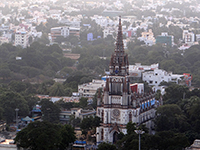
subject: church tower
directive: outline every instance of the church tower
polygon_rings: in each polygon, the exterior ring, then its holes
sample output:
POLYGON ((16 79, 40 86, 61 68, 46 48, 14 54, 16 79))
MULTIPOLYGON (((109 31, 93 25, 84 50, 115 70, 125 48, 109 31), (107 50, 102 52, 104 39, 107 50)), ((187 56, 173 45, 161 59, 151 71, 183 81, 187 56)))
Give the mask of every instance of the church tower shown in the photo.
POLYGON ((128 56, 124 51, 123 38, 121 22, 121 16, 119 19, 119 24, 117 37, 115 50, 111 57, 109 68, 110 75, 107 79, 106 81, 106 85, 104 91, 101 104, 97 109, 97 115, 101 118, 102 122, 102 126, 98 128, 97 128, 99 135, 97 135, 97 141, 105 141, 115 143, 117 140, 117 134, 120 132, 124 132, 126 135, 126 124, 130 121, 128 117, 128 105, 129 105, 131 101, 130 88, 128 74, 129 76, 129 67, 128 56))
POLYGON ((121 17, 119 17, 119 22, 118 31, 115 50, 111 57, 109 68, 110 76, 106 80, 106 84, 102 95, 99 94, 97 102, 97 116, 101 118, 102 123, 101 123, 100 127, 97 127, 96 134, 96 139, 97 143, 104 142, 109 142, 114 143, 118 140, 117 135, 121 132, 127 134, 126 126, 129 121, 133 122, 139 125, 144 122, 148 128, 151 128, 152 123, 151 120, 155 115, 155 111, 154 106, 157 104, 155 98, 155 93, 151 92, 152 93, 139 93, 131 91, 130 85, 129 74, 129 67, 128 56, 124 50, 122 28, 121 21, 121 17))
POLYGON ((117 38, 115 51, 113 55, 112 54, 111 59, 109 67, 110 74, 116 76, 125 76, 129 74, 129 69, 128 56, 129 55, 125 54, 124 50, 123 39, 122 29, 121 22, 121 16, 119 19, 119 24, 117 38))

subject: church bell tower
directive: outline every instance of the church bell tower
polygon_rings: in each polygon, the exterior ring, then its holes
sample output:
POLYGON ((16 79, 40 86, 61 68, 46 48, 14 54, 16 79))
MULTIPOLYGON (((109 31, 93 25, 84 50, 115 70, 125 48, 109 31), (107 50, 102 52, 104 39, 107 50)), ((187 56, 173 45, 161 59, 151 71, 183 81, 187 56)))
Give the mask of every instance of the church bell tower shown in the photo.
POLYGON ((148 129, 152 129, 154 124, 152 120, 155 116, 155 112, 156 112, 155 108, 162 104, 162 100, 155 100, 155 92, 144 93, 144 92, 138 93, 140 92, 131 91, 130 87, 129 72, 129 68, 128 55, 124 52, 123 37, 121 21, 121 17, 119 17, 119 21, 118 32, 116 42, 116 46, 114 52, 111 57, 109 68, 110 75, 106 80, 106 84, 102 95, 99 94, 98 98, 97 109, 97 116, 100 117, 102 122, 98 128, 97 126, 96 134, 96 138, 97 144, 101 142, 107 142, 116 143, 117 139, 117 135, 121 132, 127 134, 126 126, 128 122, 132 122, 138 124, 136 125, 145 124, 148 129))
POLYGON ((119 22, 118 31, 115 50, 111 57, 109 68, 110 75, 107 79, 106 82, 106 86, 105 86, 101 105, 97 107, 97 116, 101 117, 102 122, 101 126, 97 128, 97 133, 98 131, 99 135, 97 135, 97 142, 100 141, 110 142, 115 143, 117 140, 117 134, 120 132, 124 132, 122 133, 126 134, 126 124, 131 120, 128 116, 129 110, 128 112, 128 107, 131 101, 130 88, 128 74, 129 76, 129 67, 128 56, 124 51, 123 38, 121 21, 121 17, 119 17, 119 22))

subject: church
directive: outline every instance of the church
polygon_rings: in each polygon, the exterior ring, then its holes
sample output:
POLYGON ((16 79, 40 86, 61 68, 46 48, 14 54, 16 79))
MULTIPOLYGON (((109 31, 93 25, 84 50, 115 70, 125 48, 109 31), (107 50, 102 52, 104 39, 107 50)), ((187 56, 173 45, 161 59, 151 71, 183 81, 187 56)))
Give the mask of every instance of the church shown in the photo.
POLYGON ((102 122, 98 128, 97 126, 96 135, 96 139, 97 143, 104 142, 108 142, 115 143, 117 140, 117 135, 121 132, 127 135, 127 131, 126 127, 127 123, 131 121, 137 125, 144 124, 151 130, 153 126, 153 119, 155 115, 155 108, 161 104, 161 101, 155 99, 155 92, 146 93, 142 92, 136 92, 132 90, 130 86, 131 84, 129 78, 129 65, 128 56, 124 50, 123 37, 121 21, 121 17, 119 17, 119 22, 117 38, 115 50, 111 57, 109 68, 110 75, 106 80, 106 84, 102 95, 99 94, 97 102, 97 116, 100 117, 102 122))

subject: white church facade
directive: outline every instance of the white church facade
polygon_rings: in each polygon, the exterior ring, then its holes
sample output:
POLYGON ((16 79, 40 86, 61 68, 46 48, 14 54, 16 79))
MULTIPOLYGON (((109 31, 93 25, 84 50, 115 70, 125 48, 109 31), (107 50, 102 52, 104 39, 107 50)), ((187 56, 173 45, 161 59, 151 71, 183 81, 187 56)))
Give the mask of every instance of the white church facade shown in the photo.
POLYGON ((118 34, 117 38, 115 51, 111 57, 109 68, 110 76, 106 80, 106 84, 103 93, 103 95, 99 94, 97 102, 97 116, 101 118, 102 123, 101 123, 100 127, 97 127, 96 134, 96 139, 97 143, 104 142, 108 142, 115 143, 117 140, 117 135, 121 132, 127 135, 127 131, 126 127, 127 123, 131 121, 138 125, 145 124, 150 130, 153 126, 152 117, 153 119, 155 115, 155 107, 159 106, 161 103, 160 101, 155 99, 155 94, 153 91, 148 93, 143 92, 139 93, 131 91, 130 85, 129 74, 129 68, 128 55, 124 51, 123 39, 122 34, 121 18, 120 17, 119 22, 118 34))

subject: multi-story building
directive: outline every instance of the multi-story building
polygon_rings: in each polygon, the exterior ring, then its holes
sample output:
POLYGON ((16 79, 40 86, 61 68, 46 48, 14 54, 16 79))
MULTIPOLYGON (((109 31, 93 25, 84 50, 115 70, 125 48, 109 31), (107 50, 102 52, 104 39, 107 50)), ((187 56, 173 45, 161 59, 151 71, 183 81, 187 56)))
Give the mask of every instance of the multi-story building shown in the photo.
POLYGON ((63 26, 61 27, 57 27, 51 28, 51 38, 52 42, 55 42, 56 38, 61 37, 61 36, 65 38, 69 36, 70 35, 78 36, 79 38, 80 34, 80 28, 71 27, 63 26))
POLYGON ((193 44, 195 41, 195 34, 194 33, 187 30, 183 30, 182 38, 184 42, 185 43, 189 45, 193 45, 193 44))
POLYGON ((92 82, 87 83, 80 85, 78 85, 78 92, 81 98, 82 96, 85 97, 93 97, 95 94, 97 90, 97 89, 102 88, 106 87, 105 86, 105 81, 103 80, 92 80, 92 82))
POLYGON ((106 28, 108 29, 104 29, 103 32, 103 38, 105 38, 109 35, 113 36, 113 33, 116 31, 113 29, 106 28))
POLYGON ((135 65, 129 65, 129 78, 131 83, 133 83, 135 81, 140 81, 138 80, 142 79, 142 73, 146 71, 158 69, 159 65, 158 63, 156 64, 148 65, 150 66, 145 65, 141 65, 141 63, 135 63, 135 65))
POLYGON ((80 118, 82 120, 85 118, 91 117, 95 117, 96 111, 94 110, 84 110, 80 108, 72 108, 69 110, 63 109, 62 108, 60 113, 59 115, 60 121, 65 122, 65 123, 70 121, 70 116, 74 116, 76 118, 80 118))
POLYGON ((157 69, 150 71, 144 72, 142 75, 142 79, 143 81, 148 83, 151 86, 156 86, 153 88, 156 92, 156 90, 161 88, 159 86, 161 82, 174 82, 178 84, 179 82, 180 81, 181 81, 184 76, 185 75, 172 74, 172 72, 168 72, 164 70, 160 69, 157 68, 157 69))
POLYGON ((144 32, 140 33, 143 35, 137 39, 141 40, 139 41, 144 41, 146 45, 147 45, 151 46, 155 44, 155 40, 154 35, 151 29, 150 28, 148 32, 144 32))
POLYGON ((29 36, 30 36, 28 31, 24 30, 18 30, 17 32, 16 30, 15 37, 15 46, 18 46, 19 45, 23 47, 24 48, 26 48, 28 46, 29 42, 29 36))
POLYGON ((117 140, 117 135, 121 132, 127 135, 127 131, 126 127, 127 123, 131 121, 139 125, 143 123, 147 125, 147 127, 151 129, 152 125, 152 119, 155 115, 155 111, 154 107, 158 104, 159 101, 155 100, 155 93, 141 93, 131 92, 129 77, 129 68, 128 55, 124 51, 123 39, 122 34, 121 17, 119 23, 117 39, 115 51, 111 58, 109 68, 110 76, 106 80, 106 85, 104 89, 103 95, 99 94, 97 102, 97 116, 101 117, 102 122, 100 126, 101 127, 97 127, 96 136, 97 143, 102 142, 108 142, 115 143, 117 140))
POLYGON ((174 36, 170 35, 167 34, 169 33, 164 32, 163 33, 162 32, 160 36, 159 34, 156 38, 156 44, 161 43, 159 44, 163 44, 167 46, 172 47, 174 44, 174 36))

